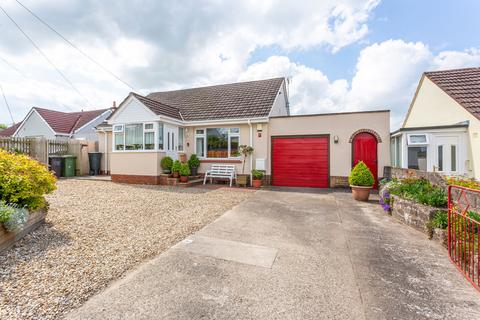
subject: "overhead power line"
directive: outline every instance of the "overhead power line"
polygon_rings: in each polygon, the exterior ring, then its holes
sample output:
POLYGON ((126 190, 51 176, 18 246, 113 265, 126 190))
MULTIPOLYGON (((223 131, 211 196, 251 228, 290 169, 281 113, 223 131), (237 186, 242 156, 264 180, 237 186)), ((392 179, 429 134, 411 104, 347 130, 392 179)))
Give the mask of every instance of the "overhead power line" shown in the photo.
POLYGON ((78 47, 59 32, 40 17, 27 7, 20 1, 16 0, 17 3, 21 6, 39 21, 57 35, 62 39, 68 44, 75 49, 85 57, 100 68, 122 83, 133 91, 136 91, 130 84, 123 80, 118 76, 98 62, 78 47))
POLYGON ((2 6, 0 6, 0 10, 4 11, 3 12, 9 19, 17 28, 27 39, 44 58, 58 73, 64 80, 64 81, 68 83, 73 90, 86 101, 88 105, 92 105, 89 101, 76 87, 63 73, 48 57, 33 40, 16 22, 5 10, 2 6))
POLYGON ((12 121, 12 125, 15 124, 15 123, 10 107, 7 99, 2 86, 0 84, 0 89, 2 92, 3 97, 7 108, 10 115, 12 121))

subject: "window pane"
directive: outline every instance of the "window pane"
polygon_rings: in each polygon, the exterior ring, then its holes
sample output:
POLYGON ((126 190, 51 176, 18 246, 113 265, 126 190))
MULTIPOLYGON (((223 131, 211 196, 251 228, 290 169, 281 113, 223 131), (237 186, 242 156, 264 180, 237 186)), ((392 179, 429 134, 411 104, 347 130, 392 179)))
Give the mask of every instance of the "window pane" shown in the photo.
POLYGON ((143 125, 141 124, 132 124, 130 125, 125 125, 125 150, 139 150, 143 149, 143 125))
POLYGON ((228 129, 222 128, 207 128, 207 158, 228 158, 228 129))
POLYGON ((145 132, 145 150, 153 150, 155 148, 154 141, 154 132, 145 132))
POLYGON ((443 171, 443 145, 440 145, 439 144, 437 153, 438 157, 438 164, 437 162, 438 169, 439 171, 443 171))
POLYGON ((425 147, 409 147, 408 150, 408 168, 426 171, 427 165, 427 148, 425 147))
POLYGON ((179 128, 178 137, 178 149, 179 151, 183 151, 183 147, 184 133, 184 128, 179 128))
POLYGON ((409 135, 409 140, 411 144, 420 144, 425 143, 427 142, 426 135, 424 134, 420 135, 409 135))
POLYGON ((402 167, 401 158, 402 160, 402 139, 401 137, 397 137, 396 140, 396 166, 398 167, 402 167))
POLYGON ((456 149, 456 145, 451 145, 451 171, 453 172, 457 171, 456 166, 456 149))
POLYGON ((230 138, 230 155, 231 157, 235 157, 238 156, 239 148, 239 137, 237 136, 235 136, 230 138))
POLYGON ((204 130, 200 129, 197 129, 196 132, 196 134, 201 135, 205 134, 204 133, 204 130))
POLYGON ((396 148, 395 147, 396 138, 391 138, 390 142, 391 164, 394 168, 395 167, 397 166, 396 162, 395 153, 396 148))
POLYGON ((239 133, 239 131, 240 133, 239 128, 230 128, 230 132, 233 133, 239 133))
POLYGON ((164 149, 163 134, 163 123, 159 123, 158 126, 158 147, 161 151, 162 150, 164 149))
POLYGON ((116 125, 113 127, 113 131, 116 132, 123 132, 123 125, 116 125))
POLYGON ((153 124, 151 123, 149 124, 145 124, 145 130, 152 130, 153 128, 153 124))
POLYGON ((115 150, 124 150, 124 134, 122 133, 115 133, 115 150))
POLYGON ((197 137, 196 140, 196 155, 199 157, 203 157, 205 156, 204 149, 204 137, 197 137))

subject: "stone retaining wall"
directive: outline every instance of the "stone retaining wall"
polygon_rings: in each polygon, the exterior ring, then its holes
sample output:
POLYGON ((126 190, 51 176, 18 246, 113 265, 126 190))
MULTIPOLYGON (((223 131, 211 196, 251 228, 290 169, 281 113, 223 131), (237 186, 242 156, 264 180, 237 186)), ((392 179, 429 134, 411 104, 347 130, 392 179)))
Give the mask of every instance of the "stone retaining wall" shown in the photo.
POLYGON ((384 169, 384 177, 390 179, 394 178, 401 179, 412 178, 416 178, 420 179, 422 178, 427 180, 433 185, 441 187, 445 189, 447 188, 447 184, 443 175, 437 172, 429 172, 412 169, 408 169, 395 167, 390 167, 386 166, 384 169))
POLYGON ((436 212, 437 211, 442 210, 442 208, 436 208, 417 203, 411 200, 401 198, 392 194, 393 203, 391 212, 392 216, 398 219, 404 223, 418 230, 428 234, 428 230, 427 225, 436 212))

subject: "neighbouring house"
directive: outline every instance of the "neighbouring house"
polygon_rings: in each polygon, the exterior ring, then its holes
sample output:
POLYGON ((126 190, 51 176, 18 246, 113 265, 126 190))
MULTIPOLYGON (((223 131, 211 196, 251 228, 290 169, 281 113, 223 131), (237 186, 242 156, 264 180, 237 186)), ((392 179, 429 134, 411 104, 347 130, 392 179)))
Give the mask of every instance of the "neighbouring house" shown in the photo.
POLYGON ((194 153, 201 159, 200 172, 204 172, 213 164, 235 164, 238 173, 242 174, 242 161, 235 153, 241 144, 254 147, 254 154, 246 160, 245 173, 249 174, 252 169, 265 170, 265 183, 280 186, 331 187, 348 185, 347 177, 354 163, 364 159, 376 176, 390 163, 389 140, 390 131, 388 111, 357 112, 291 116, 285 78, 270 79, 163 92, 154 92, 144 96, 131 92, 106 121, 97 127, 100 151, 105 154, 101 170, 112 175, 112 181, 128 183, 163 184, 160 161, 165 155, 177 159, 182 152, 188 156, 194 153))
POLYGON ((428 171, 435 171, 450 175, 460 175, 480 179, 480 68, 467 68, 432 72, 425 72, 421 78, 402 127, 391 134, 391 157, 393 166, 428 171))
POLYGON ((22 121, 0 132, 0 136, 25 137, 43 137, 47 139, 78 139, 94 141, 99 138, 94 128, 104 121, 113 111, 113 109, 106 109, 75 112, 62 112, 43 108, 33 107, 22 121))

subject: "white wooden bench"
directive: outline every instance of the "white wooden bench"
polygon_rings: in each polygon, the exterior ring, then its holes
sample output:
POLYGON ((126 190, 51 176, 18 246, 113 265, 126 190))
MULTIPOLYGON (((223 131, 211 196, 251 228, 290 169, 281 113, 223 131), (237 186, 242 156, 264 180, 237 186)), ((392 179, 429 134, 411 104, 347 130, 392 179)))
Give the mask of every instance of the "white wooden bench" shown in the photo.
POLYGON ((232 186, 233 180, 237 178, 236 174, 235 165, 212 165, 210 169, 205 172, 204 181, 204 185, 206 184, 207 178, 210 178, 210 183, 212 183, 213 178, 225 178, 230 180, 230 187, 232 186))

